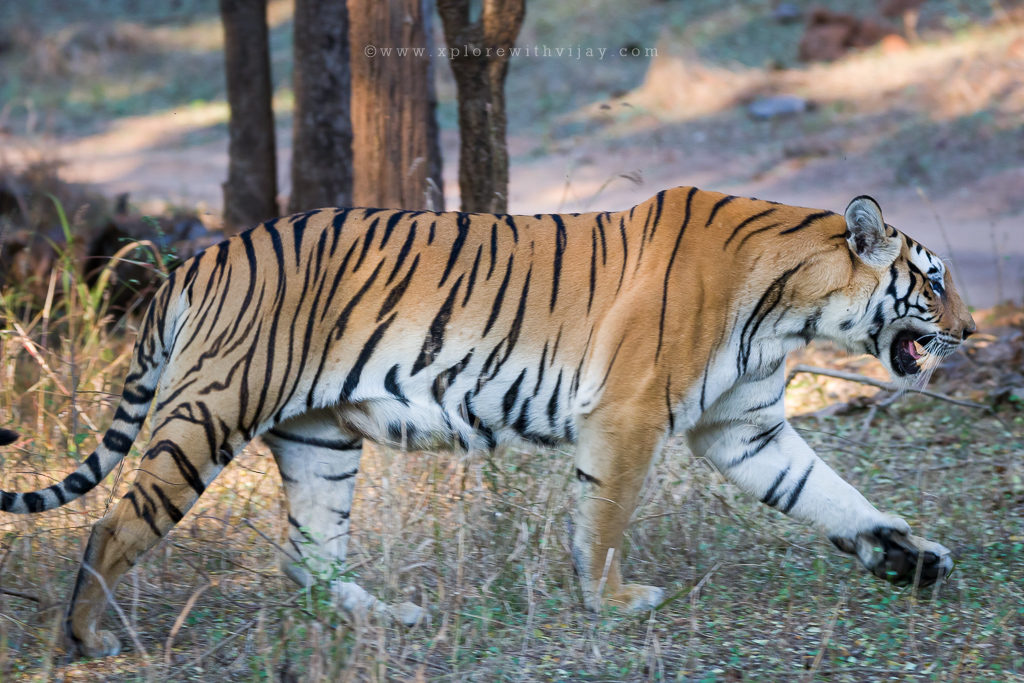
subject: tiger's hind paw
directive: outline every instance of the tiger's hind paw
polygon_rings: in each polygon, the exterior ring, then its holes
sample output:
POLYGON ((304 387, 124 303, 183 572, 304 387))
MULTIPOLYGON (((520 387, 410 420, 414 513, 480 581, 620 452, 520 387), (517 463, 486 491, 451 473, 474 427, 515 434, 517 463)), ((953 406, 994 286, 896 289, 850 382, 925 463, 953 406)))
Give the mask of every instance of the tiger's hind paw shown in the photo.
POLYGON ((86 658, 100 658, 116 656, 121 653, 121 643, 115 634, 106 630, 99 630, 83 638, 69 638, 71 650, 76 653, 86 658))
POLYGON ((622 611, 636 612, 649 610, 658 606, 664 598, 664 590, 658 587, 640 584, 624 584, 614 590, 606 589, 603 596, 591 595, 586 601, 586 606, 592 611, 598 612, 605 608, 616 608, 622 611))
POLYGON ((430 616, 428 611, 422 607, 410 602, 403 602, 403 603, 387 606, 388 613, 399 622, 405 626, 410 627, 422 624, 430 624, 430 616))

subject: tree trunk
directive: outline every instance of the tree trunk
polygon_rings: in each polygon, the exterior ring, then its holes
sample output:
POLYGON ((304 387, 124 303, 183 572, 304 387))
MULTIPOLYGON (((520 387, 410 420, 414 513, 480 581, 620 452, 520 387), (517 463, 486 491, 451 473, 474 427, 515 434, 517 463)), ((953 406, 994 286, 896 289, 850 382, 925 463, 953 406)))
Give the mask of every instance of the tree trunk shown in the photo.
POLYGON ((504 83, 508 68, 509 51, 513 47, 525 14, 525 0, 484 0, 480 16, 474 23, 470 21, 470 0, 437 0, 457 90, 460 139, 459 184, 463 211, 503 213, 507 211, 509 168, 506 138, 507 121, 504 92, 504 83))
POLYGON ((227 91, 230 114, 229 131, 229 157, 228 178, 223 184, 225 232, 231 233, 278 215, 274 120, 272 108, 272 89, 266 16, 266 0, 220 0, 220 11, 224 30, 227 91))
POLYGON ((348 0, 351 12, 353 164, 356 171, 353 186, 353 197, 355 205, 391 208, 443 210, 441 161, 435 110, 436 99, 430 55, 432 4, 431 0, 348 0))
POLYGON ((349 21, 345 0, 296 0, 294 18, 294 65, 293 86, 295 99, 293 133, 293 153, 291 169, 292 189, 288 209, 293 212, 328 206, 350 206, 352 202, 352 129, 350 118, 349 21))

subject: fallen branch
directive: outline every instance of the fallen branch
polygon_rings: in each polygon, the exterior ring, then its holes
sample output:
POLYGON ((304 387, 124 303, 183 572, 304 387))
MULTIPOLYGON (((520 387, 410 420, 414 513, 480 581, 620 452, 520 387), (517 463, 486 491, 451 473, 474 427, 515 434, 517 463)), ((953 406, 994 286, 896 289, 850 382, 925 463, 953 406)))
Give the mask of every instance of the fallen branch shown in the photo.
POLYGON ((37 596, 8 588, 0 588, 0 593, 20 598, 38 603, 42 602, 37 596))
POLYGON ((938 392, 910 387, 903 387, 884 381, 862 375, 801 364, 797 364, 790 372, 787 378, 787 386, 796 374, 804 373, 820 375, 867 385, 897 393, 904 391, 919 393, 928 397, 952 403, 956 405, 990 411, 990 406, 965 399, 960 399, 938 392))

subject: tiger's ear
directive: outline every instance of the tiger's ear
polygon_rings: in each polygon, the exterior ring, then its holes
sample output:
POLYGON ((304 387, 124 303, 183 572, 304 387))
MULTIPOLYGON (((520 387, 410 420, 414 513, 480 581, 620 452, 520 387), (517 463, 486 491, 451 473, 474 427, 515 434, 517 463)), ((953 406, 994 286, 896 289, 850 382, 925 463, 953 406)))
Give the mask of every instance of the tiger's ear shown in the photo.
POLYGON ((845 217, 847 228, 847 240, 852 251, 866 264, 875 268, 886 268, 899 256, 900 244, 898 236, 885 225, 879 204, 868 195, 862 195, 853 199, 845 210, 845 217))

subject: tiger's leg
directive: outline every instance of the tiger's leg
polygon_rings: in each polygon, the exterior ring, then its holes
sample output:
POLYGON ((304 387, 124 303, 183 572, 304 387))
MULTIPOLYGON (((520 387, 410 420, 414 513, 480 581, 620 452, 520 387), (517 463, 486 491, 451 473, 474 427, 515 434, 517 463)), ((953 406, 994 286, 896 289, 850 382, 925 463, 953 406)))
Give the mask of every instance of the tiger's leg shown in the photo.
POLYGON ((139 556, 158 542, 188 511, 206 487, 245 444, 244 438, 223 431, 207 413, 199 420, 194 412, 179 407, 175 413, 163 419, 158 414, 153 423, 158 425, 141 462, 132 488, 107 515, 94 524, 77 577, 65 620, 65 633, 71 645, 88 657, 111 656, 121 651, 118 639, 113 633, 96 628, 120 577, 132 567, 139 556))
POLYGON ((949 550, 939 544, 910 534, 910 526, 901 518, 880 512, 858 491, 821 460, 792 427, 780 416, 771 424, 730 423, 698 426, 688 436, 694 455, 707 457, 733 482, 765 503, 795 518, 821 527, 837 548, 856 557, 877 576, 899 584, 913 582, 916 576, 923 586, 949 574, 953 565, 949 550))
POLYGON ((644 415, 631 420, 627 409, 616 415, 592 415, 581 422, 576 459, 576 474, 579 484, 573 535, 573 560, 580 577, 586 607, 596 612, 604 605, 634 610, 650 609, 660 603, 664 591, 658 587, 622 583, 621 562, 623 536, 635 507, 652 460, 661 446, 665 433, 663 425, 644 425, 644 415))
POLYGON ((362 451, 362 438, 344 431, 326 410, 295 417, 273 428, 262 437, 275 456, 283 482, 288 506, 288 554, 280 558, 282 571, 300 586, 309 586, 318 581, 327 582, 344 610, 351 616, 373 612, 390 614, 408 625, 423 619, 423 611, 412 603, 390 606, 378 600, 356 583, 341 576, 347 551, 354 486, 362 451))

